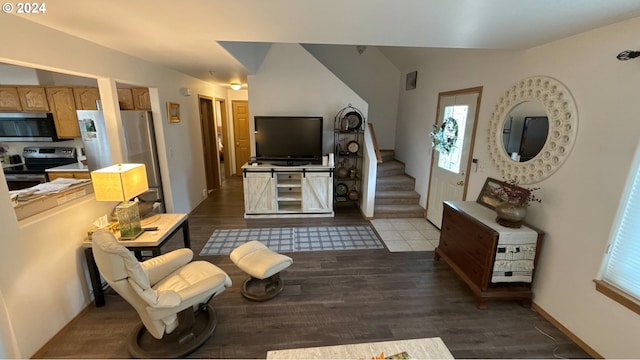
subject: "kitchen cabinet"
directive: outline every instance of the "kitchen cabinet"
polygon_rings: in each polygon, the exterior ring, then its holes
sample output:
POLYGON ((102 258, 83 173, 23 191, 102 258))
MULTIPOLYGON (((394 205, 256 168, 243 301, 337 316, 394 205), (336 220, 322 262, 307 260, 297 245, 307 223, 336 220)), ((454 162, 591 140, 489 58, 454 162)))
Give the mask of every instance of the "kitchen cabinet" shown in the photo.
POLYGON ((100 101, 100 96, 99 91, 97 87, 74 87, 73 90, 74 97, 77 110, 98 110, 97 101, 100 101))
POLYGON ((21 106, 23 111, 28 111, 49 112, 50 110, 45 89, 44 87, 36 86, 21 86, 17 88, 21 106))
POLYGON ((57 178, 80 179, 91 179, 91 176, 89 171, 70 171, 66 172, 58 171, 50 171, 52 172, 47 172, 47 174, 49 181, 51 181, 57 178))
POLYGON ((120 110, 151 110, 150 97, 148 88, 117 88, 120 110))
POLYGON ((22 111, 22 107, 20 102, 20 98, 18 92, 17 87, 13 86, 0 86, 0 111, 22 111))
POLYGON ((121 110, 135 110, 135 106, 133 98, 133 94, 131 88, 118 88, 117 90, 120 109, 121 110))
POLYGON ((81 136, 76 112, 76 108, 73 91, 71 87, 47 87, 46 90, 49 105, 53 114, 57 133, 59 138, 78 138, 81 136))
POLYGON ((150 97, 148 88, 132 88, 132 90, 134 105, 136 110, 151 110, 150 97))

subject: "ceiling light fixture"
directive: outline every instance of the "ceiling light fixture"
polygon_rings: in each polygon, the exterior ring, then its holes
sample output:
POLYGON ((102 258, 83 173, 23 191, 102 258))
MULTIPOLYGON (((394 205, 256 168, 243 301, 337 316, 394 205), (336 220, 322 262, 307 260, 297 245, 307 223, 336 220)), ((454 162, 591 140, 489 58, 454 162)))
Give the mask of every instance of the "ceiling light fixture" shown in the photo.
POLYGON ((238 83, 232 83, 231 82, 230 87, 232 90, 236 90, 236 91, 241 89, 242 88, 242 84, 238 83))
POLYGON ((618 60, 623 61, 629 60, 637 57, 640 56, 640 51, 626 50, 622 52, 621 52, 616 56, 618 60))

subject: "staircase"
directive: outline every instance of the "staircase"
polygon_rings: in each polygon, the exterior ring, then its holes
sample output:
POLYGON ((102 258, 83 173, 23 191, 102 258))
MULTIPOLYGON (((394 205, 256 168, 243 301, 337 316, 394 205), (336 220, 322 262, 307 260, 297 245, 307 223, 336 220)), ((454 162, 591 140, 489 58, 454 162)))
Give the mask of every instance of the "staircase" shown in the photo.
POLYGON ((395 154, 393 150, 380 150, 383 162, 378 164, 374 214, 374 218, 424 218, 424 210, 419 204, 419 194, 414 191, 415 187, 415 180, 409 176, 405 174, 405 165, 395 159, 395 154))

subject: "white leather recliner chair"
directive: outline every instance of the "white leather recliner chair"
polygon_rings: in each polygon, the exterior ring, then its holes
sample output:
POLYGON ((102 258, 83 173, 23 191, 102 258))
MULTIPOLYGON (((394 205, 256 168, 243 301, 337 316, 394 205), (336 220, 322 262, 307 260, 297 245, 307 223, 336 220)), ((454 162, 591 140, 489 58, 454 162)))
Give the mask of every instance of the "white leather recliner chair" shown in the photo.
POLYGON ((212 335, 217 323, 214 309, 208 302, 233 284, 226 272, 206 261, 192 261, 193 251, 187 248, 178 249, 142 262, 138 261, 131 251, 119 243, 113 233, 107 230, 99 230, 92 234, 92 249, 98 269, 109 285, 121 296, 135 308, 142 322, 132 333, 129 343, 129 352, 133 357, 172 358, 183 357, 197 349, 212 335))

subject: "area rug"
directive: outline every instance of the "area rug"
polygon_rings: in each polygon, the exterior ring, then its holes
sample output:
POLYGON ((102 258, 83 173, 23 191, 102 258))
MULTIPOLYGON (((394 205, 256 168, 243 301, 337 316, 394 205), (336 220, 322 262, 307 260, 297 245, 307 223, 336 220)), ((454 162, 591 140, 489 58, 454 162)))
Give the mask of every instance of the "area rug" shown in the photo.
POLYGON ((267 351, 267 360, 286 359, 376 359, 381 357, 385 359, 455 359, 440 337, 429 338, 389 341, 331 346, 278 350, 267 351))
POLYGON ((215 230, 201 251, 199 255, 223 255, 228 254, 239 245, 252 240, 258 240, 275 252, 285 252, 335 250, 376 249, 385 248, 380 239, 369 225, 360 225, 357 226, 296 227, 215 230))

